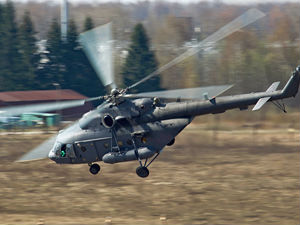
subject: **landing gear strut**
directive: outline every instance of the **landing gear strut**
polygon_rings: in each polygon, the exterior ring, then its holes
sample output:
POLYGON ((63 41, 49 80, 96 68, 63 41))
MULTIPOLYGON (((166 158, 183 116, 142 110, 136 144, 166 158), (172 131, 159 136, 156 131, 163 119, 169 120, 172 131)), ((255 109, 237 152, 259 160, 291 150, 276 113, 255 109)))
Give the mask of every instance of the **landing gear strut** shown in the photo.
POLYGON ((148 164, 147 165, 148 157, 145 161, 144 165, 143 165, 141 160, 138 156, 137 158, 140 164, 140 165, 141 166, 137 167, 136 172, 139 177, 144 178, 148 177, 149 176, 149 172, 148 168, 151 164, 158 156, 161 153, 156 153, 156 154, 148 164))
POLYGON ((90 170, 90 174, 91 173, 94 175, 98 174, 98 173, 100 170, 100 166, 97 164, 91 164, 90 167, 89 172, 90 170))
POLYGON ((148 164, 147 165, 148 159, 147 157, 143 165, 141 158, 138 153, 138 150, 136 146, 134 135, 132 137, 132 142, 135 150, 135 154, 136 158, 138 161, 140 165, 140 166, 136 168, 136 172, 139 177, 144 178, 148 177, 149 175, 149 171, 147 167, 149 167, 152 162, 157 158, 160 153, 161 152, 157 152, 156 154, 148 164))

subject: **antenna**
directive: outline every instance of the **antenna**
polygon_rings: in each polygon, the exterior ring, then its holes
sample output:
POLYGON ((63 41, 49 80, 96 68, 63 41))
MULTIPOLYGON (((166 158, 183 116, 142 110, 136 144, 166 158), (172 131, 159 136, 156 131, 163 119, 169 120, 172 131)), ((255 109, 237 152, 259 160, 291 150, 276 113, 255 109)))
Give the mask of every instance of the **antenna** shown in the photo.
POLYGON ((66 0, 62 0, 61 11, 61 39, 64 43, 65 42, 67 41, 67 37, 68 21, 68 1, 66 0))

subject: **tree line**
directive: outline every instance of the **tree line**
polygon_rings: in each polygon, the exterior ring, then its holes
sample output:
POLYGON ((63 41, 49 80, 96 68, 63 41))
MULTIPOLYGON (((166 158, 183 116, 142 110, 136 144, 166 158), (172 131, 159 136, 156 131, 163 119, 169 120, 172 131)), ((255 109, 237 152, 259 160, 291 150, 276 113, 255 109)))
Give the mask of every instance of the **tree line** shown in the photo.
MULTIPOLYGON (((0 4, 0 91, 28 90, 45 89, 55 89, 54 84, 59 84, 61 89, 72 89, 88 96, 97 96, 104 93, 104 89, 89 63, 78 42, 78 28, 73 20, 69 21, 67 37, 65 42, 61 40, 61 34, 60 25, 57 19, 52 20, 47 36, 47 42, 44 50, 38 49, 36 34, 29 12, 25 12, 20 22, 16 23, 16 15, 14 5, 10 0, 4 4, 0 4)), ((84 31, 94 28, 92 19, 87 17, 84 23, 84 31)))
MULTIPOLYGON (((53 19, 48 30, 46 46, 41 45, 46 49, 38 49, 36 34, 32 20, 29 12, 25 12, 20 22, 16 22, 15 8, 11 1, 8 1, 4 4, 0 4, 0 82, 0 91, 55 89, 58 83, 61 89, 71 89, 88 96, 97 96, 105 94, 105 89, 91 66, 78 41, 78 28, 73 19, 69 21, 66 40, 62 42, 60 24, 57 19, 53 19)), ((158 65, 154 53, 150 49, 150 44, 145 30, 142 24, 138 24, 135 28, 132 34, 132 43, 129 51, 129 55, 121 69, 121 73, 127 86, 142 78, 156 69, 158 65)), ((149 91, 159 89, 160 83, 159 77, 157 77, 142 85, 135 91, 149 91)), ((86 17, 81 32, 94 28, 94 23, 91 17, 86 17)))
MULTIPOLYGON (((76 15, 69 23, 68 41, 64 44, 60 39, 60 27, 57 19, 52 20, 49 27, 41 29, 43 23, 38 23, 35 7, 29 8, 39 28, 39 35, 47 39, 46 50, 38 53, 36 45, 37 35, 34 29, 28 11, 16 21, 13 3, 8 2, 1 5, 0 22, 0 91, 28 89, 54 89, 53 83, 59 83, 62 88, 70 88, 89 96, 95 96, 104 93, 104 88, 91 67, 77 41, 78 33, 93 27, 93 23, 100 25, 110 20, 114 21, 115 35, 118 41, 131 40, 128 49, 129 56, 123 61, 117 53, 116 73, 119 86, 124 82, 126 86, 147 75, 160 65, 161 66, 174 58, 187 49, 184 45, 193 38, 199 41, 247 10, 247 6, 236 6, 219 3, 205 3, 182 5, 167 3, 153 3, 141 2, 135 5, 109 4, 95 6, 81 5, 71 6, 71 14, 76 11, 76 15), (194 26, 201 28, 201 32, 193 33, 186 17, 192 19, 194 26), (127 33, 132 29, 132 25, 141 22, 144 26, 135 26, 133 32, 127 33), (86 18, 83 22, 84 15, 93 15, 94 23, 91 18, 86 18), (137 54, 144 50, 144 54, 137 54), (139 38, 138 32, 143 38, 139 38)), ((163 72, 153 83, 149 82, 136 91, 145 91, 156 90, 160 87, 168 89, 202 86, 227 83, 236 85, 232 92, 241 93, 265 90, 272 81, 279 80, 283 83, 287 80, 291 72, 299 63, 299 20, 297 16, 299 4, 262 4, 257 7, 265 12, 267 16, 248 27, 219 42, 211 51, 198 54, 163 72)), ((38 8, 38 3, 27 3, 38 8)), ((17 7, 27 8, 22 4, 17 7)))

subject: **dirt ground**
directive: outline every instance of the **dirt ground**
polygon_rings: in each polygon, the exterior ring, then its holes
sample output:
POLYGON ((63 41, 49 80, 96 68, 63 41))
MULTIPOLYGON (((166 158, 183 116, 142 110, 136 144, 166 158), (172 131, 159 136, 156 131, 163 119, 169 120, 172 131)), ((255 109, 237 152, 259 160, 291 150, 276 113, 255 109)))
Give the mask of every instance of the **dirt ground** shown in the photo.
MULTIPOLYGON (((0 136, 0 224, 266 224, 281 224, 290 225, 299 224, 299 215, 300 211, 299 202, 299 161, 299 130, 294 128, 259 126, 249 124, 240 126, 226 124, 227 129, 211 130, 201 124, 193 123, 179 135, 174 146, 166 148, 156 161, 150 167, 150 175, 146 180, 136 176, 135 169, 139 163, 133 162, 111 165, 101 163, 101 173, 95 176, 89 174, 87 165, 57 165, 49 160, 45 160, 26 163, 12 163, 20 156, 48 137, 50 134, 30 135, 10 135, 0 136)), ((294 127, 299 127, 297 123, 294 127)))

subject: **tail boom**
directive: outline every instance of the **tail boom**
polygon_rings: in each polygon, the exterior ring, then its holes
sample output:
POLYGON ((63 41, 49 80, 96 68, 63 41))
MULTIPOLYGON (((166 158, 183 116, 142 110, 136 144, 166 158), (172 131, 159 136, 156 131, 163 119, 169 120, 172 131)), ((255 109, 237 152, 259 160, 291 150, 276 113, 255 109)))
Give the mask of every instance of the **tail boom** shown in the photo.
POLYGON ((269 89, 265 92, 260 92, 254 93, 220 97, 215 98, 214 101, 209 100, 203 101, 179 102, 169 103, 160 107, 156 107, 153 112, 144 114, 139 118, 140 122, 149 122, 153 121, 180 118, 192 117, 200 115, 222 113, 230 109, 238 108, 242 110, 243 109, 247 109, 249 105, 253 105, 257 104, 260 99, 264 99, 262 103, 264 104, 268 101, 273 101, 277 100, 291 97, 295 97, 297 93, 299 88, 300 78, 300 65, 293 73, 293 74, 283 89, 275 91, 278 85, 272 84, 269 89))

